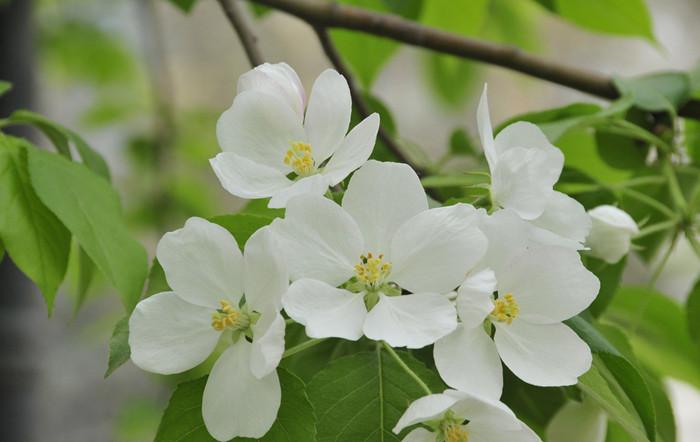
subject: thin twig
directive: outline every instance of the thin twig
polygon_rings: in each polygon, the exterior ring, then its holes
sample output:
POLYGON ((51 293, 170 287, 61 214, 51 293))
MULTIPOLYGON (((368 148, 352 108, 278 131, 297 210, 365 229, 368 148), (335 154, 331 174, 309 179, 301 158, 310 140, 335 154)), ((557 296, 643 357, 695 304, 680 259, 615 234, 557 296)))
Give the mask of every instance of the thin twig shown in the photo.
MULTIPOLYGON (((384 14, 333 2, 324 2, 317 0, 250 0, 256 3, 286 12, 299 18, 316 27, 331 28, 343 28, 388 38, 411 45, 421 47, 467 59, 479 61, 499 66, 588 93, 602 98, 611 99, 619 98, 619 94, 612 81, 611 77, 600 73, 557 63, 525 52, 516 47, 473 39, 426 26, 391 14, 384 14)), ((700 120, 700 100, 691 100, 679 109, 679 115, 700 120)))
POLYGON ((241 8, 238 0, 217 0, 226 16, 237 34, 252 67, 254 67, 264 63, 264 59, 258 47, 257 43, 258 39, 249 26, 241 8))

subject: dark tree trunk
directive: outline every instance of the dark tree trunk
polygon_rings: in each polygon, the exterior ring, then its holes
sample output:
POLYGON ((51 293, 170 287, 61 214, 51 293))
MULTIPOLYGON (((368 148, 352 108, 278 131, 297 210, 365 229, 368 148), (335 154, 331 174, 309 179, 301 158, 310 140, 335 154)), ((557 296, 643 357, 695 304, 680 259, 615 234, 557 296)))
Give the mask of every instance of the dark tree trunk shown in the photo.
MULTIPOLYGON (((38 306, 34 286, 14 265, 6 255, 0 266, 0 441, 25 442, 35 440, 32 429, 34 388, 37 376, 35 351, 36 343, 32 335, 31 321, 25 321, 38 306)), ((13 89, 0 99, 0 117, 5 117, 16 108, 31 108, 34 85, 33 78, 33 35, 30 19, 32 2, 27 0, 0 1, 0 79, 13 83, 13 89)), ((13 129, 14 134, 26 136, 25 132, 13 129)))

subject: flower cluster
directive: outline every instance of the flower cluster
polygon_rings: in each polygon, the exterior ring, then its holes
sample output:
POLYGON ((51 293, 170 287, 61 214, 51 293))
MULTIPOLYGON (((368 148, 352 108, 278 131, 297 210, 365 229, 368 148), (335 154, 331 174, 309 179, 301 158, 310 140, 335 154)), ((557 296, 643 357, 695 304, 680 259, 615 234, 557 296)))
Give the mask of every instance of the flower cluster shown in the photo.
POLYGON ((379 126, 379 115, 370 115, 347 134, 352 106, 347 81, 334 70, 325 70, 315 82, 308 101, 298 76, 286 63, 261 65, 239 78, 237 96, 216 125, 222 151, 210 162, 224 189, 243 198, 270 198, 269 207, 285 209, 285 215, 250 236, 242 253, 228 230, 201 218, 190 218, 182 229, 164 235, 156 252, 172 291, 141 300, 130 319, 131 360, 145 370, 165 374, 182 372, 198 365, 214 353, 218 355, 204 390, 202 412, 207 429, 217 440, 263 436, 272 426, 282 399, 276 370, 284 351, 285 315, 302 325, 310 338, 368 339, 411 350, 433 345, 434 364, 450 390, 420 398, 410 405, 393 430, 398 433, 406 427, 421 424, 406 436, 405 441, 536 441, 540 439, 500 401, 503 386, 502 361, 519 379, 537 386, 570 386, 592 366, 590 348, 563 322, 586 309, 597 296, 600 281, 584 267, 579 253, 588 253, 613 263, 627 253, 637 225, 623 212, 607 205, 588 212, 576 200, 554 190, 565 160, 535 124, 516 122, 493 137, 485 89, 477 113, 479 134, 490 172, 490 207, 479 208, 463 203, 438 208, 428 199, 416 173, 408 165, 369 160, 379 126), (338 204, 327 190, 342 184, 342 202, 338 204))

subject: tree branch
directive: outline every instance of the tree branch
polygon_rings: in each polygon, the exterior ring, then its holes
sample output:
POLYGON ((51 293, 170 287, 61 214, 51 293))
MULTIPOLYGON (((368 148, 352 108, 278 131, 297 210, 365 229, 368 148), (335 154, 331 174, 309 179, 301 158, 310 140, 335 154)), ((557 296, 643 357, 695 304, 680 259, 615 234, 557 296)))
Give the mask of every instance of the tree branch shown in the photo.
POLYGON ((246 53, 248 59, 252 67, 254 67, 264 63, 264 59, 257 45, 257 37, 249 27, 239 3, 239 0, 217 0, 238 36, 241 43, 246 53))
MULTIPOLYGON (((263 5, 286 12, 299 18, 316 27, 349 29, 395 40, 411 45, 499 66, 607 99, 617 99, 619 95, 610 77, 599 73, 557 63, 522 51, 515 47, 477 40, 432 28, 393 15, 374 12, 351 6, 314 0, 249 0, 263 5)), ((679 110, 679 115, 700 120, 700 100, 691 100, 679 110)))

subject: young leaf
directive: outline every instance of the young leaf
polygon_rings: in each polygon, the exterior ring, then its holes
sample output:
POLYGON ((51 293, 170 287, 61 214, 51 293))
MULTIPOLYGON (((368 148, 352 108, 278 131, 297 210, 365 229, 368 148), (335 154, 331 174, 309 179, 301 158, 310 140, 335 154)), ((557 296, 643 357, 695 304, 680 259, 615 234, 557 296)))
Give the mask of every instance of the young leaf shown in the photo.
POLYGON ((144 297, 148 297, 158 293, 169 291, 171 290, 167 282, 164 271, 157 258, 153 258, 147 279, 144 297))
POLYGON ((0 133, 0 237, 8 254, 23 273, 35 282, 44 296, 50 314, 56 291, 65 275, 70 249, 70 233, 62 223, 44 204, 39 198, 32 187, 27 164, 27 148, 36 149, 23 140, 5 136, 0 133))
MULTIPOLYGON (((208 433, 204 425, 201 408, 203 391, 206 384, 207 376, 195 380, 179 384, 172 396, 165 411, 154 442, 178 442, 186 440, 190 442, 211 442, 216 441, 208 433)), ((283 369, 278 369, 282 392, 282 400, 276 421, 266 435, 257 440, 265 442, 281 442, 314 440, 315 431, 314 413, 305 392, 305 385, 300 379, 283 369)), ((235 438, 232 442, 253 441, 247 438, 235 438)), ((240 401, 246 398, 235 398, 240 401)))
MULTIPOLYGON (((402 439, 393 433, 392 429, 409 404, 414 400, 426 394, 391 356, 377 347, 377 351, 360 353, 338 359, 330 363, 314 377, 308 387, 308 393, 317 415, 318 442, 354 442, 359 440, 372 441, 398 441, 402 439)), ((397 352, 403 360, 434 392, 441 392, 444 388, 442 383, 435 373, 427 369, 418 361, 405 352, 397 352)))
POLYGON ((32 184, 42 202, 62 221, 75 236, 79 244, 110 282, 117 288, 128 311, 132 309, 139 300, 148 269, 146 251, 130 234, 123 219, 118 195, 108 183, 81 164, 71 162, 60 156, 37 149, 30 149, 29 154, 29 168, 32 184))
POLYGON ((0 80, 0 96, 4 95, 6 93, 12 89, 12 84, 9 82, 0 80))
POLYGON ((623 36, 637 36, 645 38, 651 42, 655 42, 651 16, 644 0, 589 0, 584 2, 565 0, 554 0, 553 8, 557 14, 581 27, 594 31, 623 36))
POLYGON ((109 377, 115 370, 129 360, 130 356, 130 347, 128 342, 129 336, 129 316, 126 316, 117 322, 112 333, 109 344, 109 352, 108 367, 104 375, 105 378, 109 377))

